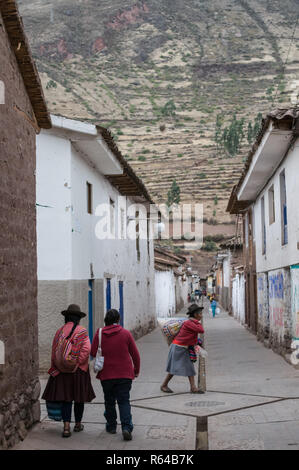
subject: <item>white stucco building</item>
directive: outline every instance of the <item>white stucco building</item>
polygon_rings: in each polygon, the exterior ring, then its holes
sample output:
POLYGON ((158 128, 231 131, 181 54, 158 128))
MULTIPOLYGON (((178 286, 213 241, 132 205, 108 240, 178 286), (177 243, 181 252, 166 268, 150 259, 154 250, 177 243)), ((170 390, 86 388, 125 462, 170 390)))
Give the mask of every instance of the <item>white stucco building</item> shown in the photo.
POLYGON ((232 314, 241 324, 245 324, 245 282, 243 269, 236 269, 232 281, 232 314))
POLYGON ((256 284, 256 305, 257 331, 259 338, 278 352, 284 355, 290 352, 290 346, 293 339, 299 339, 299 172, 299 108, 278 110, 269 114, 250 154, 245 173, 234 190, 229 204, 231 212, 244 214, 244 236, 245 252, 255 253, 255 262, 251 265, 255 268, 256 284))
POLYGON ((176 313, 182 309, 187 302, 191 276, 189 274, 186 268, 186 260, 184 257, 176 255, 170 251, 156 246, 154 251, 155 257, 155 286, 156 314, 157 318, 164 318, 171 317, 176 313))
POLYGON ((40 366, 45 369, 49 363, 51 343, 54 333, 64 320, 60 313, 71 303, 77 303, 87 315, 84 323, 88 328, 91 339, 98 326, 102 326, 105 313, 110 307, 120 310, 122 325, 138 337, 153 329, 155 325, 155 293, 153 241, 150 236, 151 228, 148 216, 151 200, 144 186, 121 155, 107 130, 93 125, 52 115, 53 128, 40 134, 37 139, 37 234, 38 256, 38 291, 40 366))

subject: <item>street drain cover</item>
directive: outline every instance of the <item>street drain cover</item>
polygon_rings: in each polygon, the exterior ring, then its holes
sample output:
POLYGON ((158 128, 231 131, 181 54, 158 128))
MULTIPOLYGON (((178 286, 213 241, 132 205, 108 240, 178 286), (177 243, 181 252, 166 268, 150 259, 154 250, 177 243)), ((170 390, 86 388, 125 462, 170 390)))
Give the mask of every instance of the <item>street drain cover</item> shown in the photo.
POLYGON ((211 407, 224 405, 226 404, 225 402, 209 401, 196 401, 192 402, 188 402, 187 401, 186 406, 195 407, 211 407))

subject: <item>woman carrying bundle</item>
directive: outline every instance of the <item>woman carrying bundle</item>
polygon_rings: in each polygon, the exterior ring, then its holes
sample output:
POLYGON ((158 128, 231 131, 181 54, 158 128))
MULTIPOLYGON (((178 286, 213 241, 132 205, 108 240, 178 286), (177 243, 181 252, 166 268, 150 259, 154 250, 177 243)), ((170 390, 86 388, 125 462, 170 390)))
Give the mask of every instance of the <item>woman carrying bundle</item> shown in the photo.
POLYGON ((192 304, 188 309, 187 314, 190 318, 184 322, 179 332, 176 336, 172 343, 169 351, 166 369, 168 373, 161 387, 161 391, 168 393, 174 393, 168 386, 169 382, 173 377, 175 375, 188 377, 190 385, 190 393, 205 393, 196 387, 195 382, 195 369, 193 363, 190 358, 189 350, 189 346, 197 346, 198 333, 204 333, 204 330, 201 324, 202 314, 203 307, 199 306, 196 304, 192 304))

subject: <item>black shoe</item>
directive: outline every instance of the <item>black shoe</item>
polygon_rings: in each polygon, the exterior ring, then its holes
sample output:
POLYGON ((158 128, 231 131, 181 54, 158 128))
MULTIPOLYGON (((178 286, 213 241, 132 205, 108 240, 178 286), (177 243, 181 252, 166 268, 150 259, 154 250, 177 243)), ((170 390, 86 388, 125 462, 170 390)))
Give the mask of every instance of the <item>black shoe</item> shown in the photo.
POLYGON ((116 434, 116 429, 107 429, 106 427, 106 432, 110 433, 111 434, 116 434))
POLYGON ((128 430, 123 430, 123 437, 125 441, 129 441, 132 440, 132 435, 130 431, 128 430))

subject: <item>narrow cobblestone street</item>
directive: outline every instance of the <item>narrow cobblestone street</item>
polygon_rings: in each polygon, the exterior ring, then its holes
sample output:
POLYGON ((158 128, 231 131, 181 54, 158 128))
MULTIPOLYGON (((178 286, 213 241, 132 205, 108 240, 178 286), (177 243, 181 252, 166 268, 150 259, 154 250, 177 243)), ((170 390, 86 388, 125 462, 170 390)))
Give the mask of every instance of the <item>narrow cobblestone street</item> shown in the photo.
MULTIPOLYGON (((199 445, 197 432, 201 423, 207 418, 208 430, 208 450, 233 449, 278 449, 299 450, 299 371, 288 364, 280 357, 257 341, 255 337, 224 311, 214 319, 209 317, 207 301, 204 319, 205 335, 205 346, 209 355, 206 361, 207 391, 202 395, 189 395, 187 380, 176 376, 170 384, 174 391, 174 395, 165 395, 160 390, 160 385, 164 376, 168 348, 159 328, 137 342, 141 354, 142 368, 140 376, 134 383, 132 394, 133 419, 135 425, 133 441, 124 443, 120 430, 116 435, 107 434, 104 429, 103 398, 100 383, 93 381, 97 396, 93 403, 86 405, 84 418, 85 430, 79 434, 73 433, 70 439, 61 439, 61 424, 49 421, 46 416, 45 404, 42 403, 42 422, 35 426, 28 436, 16 449, 74 449, 137 450, 141 449, 156 450, 195 450, 199 445)), ((42 388, 47 380, 42 378, 42 388)))

